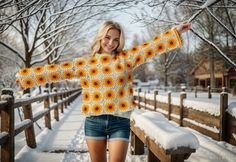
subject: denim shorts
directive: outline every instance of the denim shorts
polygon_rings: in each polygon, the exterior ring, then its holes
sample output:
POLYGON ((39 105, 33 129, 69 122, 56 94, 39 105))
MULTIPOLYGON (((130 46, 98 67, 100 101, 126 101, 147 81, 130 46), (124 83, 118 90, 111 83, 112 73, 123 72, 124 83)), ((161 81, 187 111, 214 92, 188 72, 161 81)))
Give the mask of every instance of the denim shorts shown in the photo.
POLYGON ((87 139, 106 140, 108 141, 117 140, 129 141, 130 133, 130 119, 126 118, 119 117, 111 115, 99 115, 101 116, 96 116, 86 117, 85 124, 85 138, 87 139))

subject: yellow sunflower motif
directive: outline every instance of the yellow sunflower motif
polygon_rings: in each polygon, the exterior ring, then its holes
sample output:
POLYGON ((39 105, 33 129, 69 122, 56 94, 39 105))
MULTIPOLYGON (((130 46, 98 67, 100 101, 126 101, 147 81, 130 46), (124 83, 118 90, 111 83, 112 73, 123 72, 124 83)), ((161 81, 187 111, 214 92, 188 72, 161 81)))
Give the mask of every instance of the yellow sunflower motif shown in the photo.
POLYGON ((145 51, 145 57, 149 59, 153 57, 154 55, 154 50, 151 48, 147 49, 145 51))
POLYGON ((118 90, 118 96, 119 98, 123 98, 125 95, 126 94, 124 88, 122 88, 118 90))
POLYGON ((73 67, 73 63, 69 61, 68 61, 61 63, 60 66, 62 69, 69 69, 73 67))
POLYGON ((135 54, 137 54, 139 51, 139 47, 134 47, 130 49, 130 53, 135 54))
POLYGON ((107 77, 109 78, 104 78, 104 79, 103 83, 105 87, 110 87, 114 86, 114 79, 111 77, 107 77))
POLYGON ((98 91, 95 91, 92 96, 93 101, 98 102, 102 100, 102 93, 98 91))
POLYGON ((76 72, 77 77, 85 77, 86 75, 86 70, 84 69, 77 69, 76 72))
POLYGON ((128 71, 132 70, 132 62, 130 61, 126 61, 125 66, 128 71))
POLYGON ((91 101, 90 100, 90 93, 88 91, 84 91, 82 96, 82 100, 85 102, 91 101))
POLYGON ((133 76, 132 73, 129 73, 127 79, 128 77, 128 81, 130 84, 133 80, 133 76))
POLYGON ((170 30, 163 33, 164 38, 165 37, 171 36, 172 34, 172 32, 170 30))
POLYGON ((27 78, 23 79, 23 87, 28 88, 30 88, 34 86, 34 80, 31 78, 27 78))
POLYGON ((100 62, 103 64, 105 64, 109 63, 111 59, 110 56, 101 56, 100 58, 100 62))
POLYGON ((166 49, 164 43, 158 43, 156 46, 156 52, 158 52, 160 54, 164 52, 165 52, 166 49))
POLYGON ((113 103, 106 103, 105 106, 105 111, 108 113, 114 113, 116 109, 115 108, 115 104, 113 103))
POLYGON ((23 68, 25 69, 21 69, 19 72, 20 75, 26 77, 24 76, 29 76, 30 74, 30 68, 23 68))
POLYGON ((38 74, 42 74, 44 71, 44 67, 40 66, 35 67, 33 68, 33 72, 38 75, 38 74))
POLYGON ((146 42, 142 44, 141 47, 144 48, 145 48, 151 45, 149 42, 146 42))
POLYGON ((124 111, 128 109, 128 102, 126 101, 123 101, 119 102, 118 106, 119 110, 124 111))
POLYGON ((136 104, 134 99, 131 99, 130 102, 131 107, 134 108, 136 107, 136 104))
POLYGON ((167 40, 167 47, 171 49, 175 48, 177 44, 176 40, 173 38, 171 38, 167 40))
POLYGON ((112 59, 114 61, 118 60, 119 56, 118 58, 118 54, 117 54, 113 56, 112 59))
POLYGON ((97 58, 94 57, 90 57, 88 61, 88 64, 91 65, 96 65, 98 62, 97 58))
POLYGON ((105 99, 108 100, 113 100, 115 97, 115 92, 112 90, 109 90, 105 91, 105 92, 104 96, 105 94, 105 99))
POLYGON ((92 106, 92 112, 97 115, 100 114, 101 114, 102 110, 102 106, 100 104, 96 104, 92 106))
POLYGON ((99 79, 93 79, 91 83, 93 88, 96 88, 97 89, 101 87, 101 84, 99 79))
POLYGON ((118 63, 116 64, 115 65, 115 71, 118 72, 123 72, 124 70, 124 66, 122 64, 118 63))
POLYGON ((143 63, 144 59, 142 55, 138 55, 136 56, 135 56, 134 60, 136 65, 141 65, 139 64, 143 63))
POLYGON ((75 76, 74 75, 73 71, 69 70, 64 71, 62 72, 63 78, 67 79, 71 79, 75 76))
POLYGON ((118 76, 117 79, 117 85, 122 86, 120 85, 124 85, 125 81, 125 77, 123 76, 118 76))
POLYGON ((46 76, 42 75, 39 75, 35 77, 36 83, 39 85, 43 85, 47 83, 47 79, 46 76))
POLYGON ((129 55, 127 51, 123 51, 121 52, 120 53, 121 57, 125 59, 127 59, 129 55))
POLYGON ((153 38, 154 43, 155 42, 159 41, 161 38, 161 36, 159 35, 153 38))
POLYGON ((102 67, 102 73, 106 75, 111 74, 112 74, 112 68, 109 66, 106 66, 102 67))
POLYGON ((51 65, 47 65, 47 70, 50 71, 56 71, 58 69, 58 65, 54 64, 49 64, 51 65))
POLYGON ((86 79, 82 79, 80 80, 81 84, 81 87, 87 89, 85 88, 89 88, 89 81, 86 79))
POLYGON ((81 108, 82 109, 82 113, 85 115, 89 115, 88 114, 90 110, 89 105, 87 104, 83 104, 81 108))
POLYGON ((53 73, 49 73, 49 81, 54 82, 59 81, 61 79, 60 74, 59 72, 51 72, 53 73))
POLYGON ((97 67, 93 67, 89 69, 89 73, 91 76, 95 76, 98 75, 98 68, 97 67))
POLYGON ((130 85, 130 87, 128 87, 128 93, 129 95, 133 95, 133 89, 130 85))
POLYGON ((85 60, 80 58, 81 59, 77 59, 75 62, 75 66, 80 68, 81 67, 85 65, 85 60))

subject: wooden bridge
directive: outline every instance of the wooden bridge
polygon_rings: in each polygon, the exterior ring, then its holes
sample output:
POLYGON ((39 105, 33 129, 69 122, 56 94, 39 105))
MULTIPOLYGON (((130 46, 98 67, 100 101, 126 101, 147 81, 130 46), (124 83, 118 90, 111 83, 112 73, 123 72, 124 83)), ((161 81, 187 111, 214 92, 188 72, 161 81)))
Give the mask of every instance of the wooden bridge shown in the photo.
MULTIPOLYGON (((34 123, 40 119, 45 120, 45 127, 51 129, 52 127, 52 115, 56 121, 59 121, 59 116, 81 93, 81 89, 76 89, 64 91, 58 91, 54 89, 52 94, 47 91, 41 95, 36 97, 28 96, 22 99, 14 99, 13 91, 9 89, 2 90, 0 105, 1 117, 1 131, 0 135, 1 153, 1 161, 6 162, 11 162, 15 161, 15 148, 14 144, 16 135, 25 131, 26 143, 30 148, 37 148, 35 133, 34 123), (15 126, 14 110, 19 107, 23 107, 24 120, 15 126), (38 101, 43 102, 44 109, 38 112, 33 115, 32 104, 37 104, 38 101)), ((186 108, 183 103, 186 98, 186 94, 182 93, 179 97, 180 105, 175 105, 170 101, 174 99, 170 92, 167 98, 167 103, 157 100, 160 96, 156 90, 152 93, 137 91, 135 93, 136 102, 139 108, 144 108, 152 111, 161 112, 165 115, 167 119, 172 120, 182 126, 190 127, 217 140, 222 140, 235 145, 235 141, 232 136, 236 129, 235 127, 236 119, 233 117, 228 115, 226 111, 225 111, 228 105, 227 101, 228 95, 227 93, 221 93, 221 103, 219 107, 221 111, 220 115, 216 117, 205 112, 199 112, 190 108, 186 108), (219 129, 218 133, 210 131, 192 123, 184 119, 190 119, 203 124, 219 129), (152 94, 153 98, 147 97, 147 96, 152 94)), ((131 145, 132 154, 143 153, 143 144, 137 144, 137 138, 133 138, 132 134, 131 145)), ((77 154, 76 150, 56 150, 53 152, 49 150, 49 153, 54 153, 71 151, 77 154)), ((151 154, 153 156, 148 156, 148 160, 151 161, 156 158, 151 154)), ((141 140, 146 141, 148 137, 145 135, 143 139, 141 140)), ((184 155, 182 159, 186 158, 186 151, 184 155)), ((86 150, 86 154, 80 156, 87 156, 87 151, 86 150)), ((163 154, 163 158, 168 156, 163 154)), ((137 130, 139 129, 133 128, 131 128, 137 130)))

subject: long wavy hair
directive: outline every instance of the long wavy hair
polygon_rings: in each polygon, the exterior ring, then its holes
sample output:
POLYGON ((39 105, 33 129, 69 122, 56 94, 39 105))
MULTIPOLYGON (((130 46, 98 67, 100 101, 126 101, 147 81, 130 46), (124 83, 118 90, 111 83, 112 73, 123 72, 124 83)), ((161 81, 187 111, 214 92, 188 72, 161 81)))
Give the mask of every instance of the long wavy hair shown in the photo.
POLYGON ((125 41, 124 33, 122 27, 116 22, 110 21, 106 21, 100 28, 98 31, 97 35, 95 37, 91 47, 92 51, 91 54, 93 56, 101 50, 101 40, 106 36, 107 32, 111 29, 115 29, 119 31, 120 32, 119 43, 118 47, 114 50, 114 52, 118 52, 122 51, 124 47, 125 41))

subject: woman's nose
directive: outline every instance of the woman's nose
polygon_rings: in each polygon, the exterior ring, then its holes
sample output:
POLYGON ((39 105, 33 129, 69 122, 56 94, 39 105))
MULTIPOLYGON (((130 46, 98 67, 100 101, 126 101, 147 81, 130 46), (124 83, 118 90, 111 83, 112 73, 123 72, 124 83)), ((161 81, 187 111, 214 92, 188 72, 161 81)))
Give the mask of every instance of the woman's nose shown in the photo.
POLYGON ((109 43, 109 45, 112 45, 113 44, 113 40, 110 40, 109 43))

